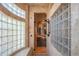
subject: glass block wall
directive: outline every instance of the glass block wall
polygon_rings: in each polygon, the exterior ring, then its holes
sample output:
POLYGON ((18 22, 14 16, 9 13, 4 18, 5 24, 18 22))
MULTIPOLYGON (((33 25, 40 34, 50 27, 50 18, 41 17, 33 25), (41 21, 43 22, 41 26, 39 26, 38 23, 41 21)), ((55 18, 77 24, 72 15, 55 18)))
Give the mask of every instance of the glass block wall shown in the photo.
POLYGON ((51 26, 51 42, 52 44, 61 54, 66 56, 71 55, 71 7, 70 6, 72 5, 68 4, 61 4, 61 6, 59 7, 51 18, 51 22, 50 20, 51 26))
POLYGON ((17 50, 21 49, 21 48, 25 47, 25 22, 20 21, 10 17, 6 15, 2 12, 0 10, 0 56, 4 56, 9 55, 16 51, 17 50))

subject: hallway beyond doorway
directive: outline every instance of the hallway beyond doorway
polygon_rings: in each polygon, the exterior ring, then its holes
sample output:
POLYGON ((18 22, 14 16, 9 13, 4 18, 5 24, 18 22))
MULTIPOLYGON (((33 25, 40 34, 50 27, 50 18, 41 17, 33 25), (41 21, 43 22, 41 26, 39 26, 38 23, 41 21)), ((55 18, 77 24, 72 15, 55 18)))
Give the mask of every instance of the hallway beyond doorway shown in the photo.
MULTIPOLYGON (((46 32, 47 29, 46 24, 48 23, 45 22, 46 18, 46 13, 34 13, 34 34, 35 32, 34 37, 35 35, 34 39, 35 37, 34 42, 34 49, 35 49, 41 47, 46 47, 46 34, 47 30, 46 32)), ((37 49, 37 50, 38 50, 39 49, 37 49)))

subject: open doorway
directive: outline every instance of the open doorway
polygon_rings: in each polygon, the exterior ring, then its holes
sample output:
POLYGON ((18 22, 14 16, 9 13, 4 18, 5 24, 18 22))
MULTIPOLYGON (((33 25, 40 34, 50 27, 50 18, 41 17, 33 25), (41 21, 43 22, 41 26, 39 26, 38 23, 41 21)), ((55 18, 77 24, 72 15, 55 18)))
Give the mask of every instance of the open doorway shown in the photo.
POLYGON ((35 37, 34 42, 34 48, 42 47, 46 47, 46 31, 47 29, 45 19, 46 21, 46 14, 44 13, 34 13, 34 27, 35 25, 34 30, 34 39, 35 37))

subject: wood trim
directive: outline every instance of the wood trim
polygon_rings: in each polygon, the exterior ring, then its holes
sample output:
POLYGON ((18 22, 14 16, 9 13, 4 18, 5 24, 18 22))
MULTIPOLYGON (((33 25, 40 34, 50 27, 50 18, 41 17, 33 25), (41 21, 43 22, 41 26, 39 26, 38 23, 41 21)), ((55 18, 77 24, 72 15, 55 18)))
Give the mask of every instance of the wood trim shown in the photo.
POLYGON ((30 30, 29 25, 29 12, 30 6, 28 6, 28 48, 29 46, 29 28, 30 30))
MULTIPOLYGON (((28 44, 29 46, 28 40, 29 42, 29 34, 28 36, 29 32, 29 28, 28 30, 29 26, 29 10, 25 9, 27 10, 27 14, 25 22, 26 23, 25 26, 25 31, 26 29, 25 36, 26 36, 25 39, 26 43, 25 41, 25 46, 28 47, 29 47, 28 44)), ((26 8, 27 8, 27 7, 26 6, 26 8)))

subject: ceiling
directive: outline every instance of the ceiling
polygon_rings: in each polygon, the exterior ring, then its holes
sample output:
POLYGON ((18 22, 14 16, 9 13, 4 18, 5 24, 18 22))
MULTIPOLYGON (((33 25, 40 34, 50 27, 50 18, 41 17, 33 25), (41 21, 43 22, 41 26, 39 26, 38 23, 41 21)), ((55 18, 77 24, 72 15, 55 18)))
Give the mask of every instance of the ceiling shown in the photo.
POLYGON ((24 10, 26 10, 26 8, 27 4, 25 3, 14 3, 24 10))
POLYGON ((28 5, 33 6, 49 6, 49 3, 31 3, 28 5))
POLYGON ((26 9, 23 7, 27 5, 32 6, 38 6, 43 7, 52 8, 50 7, 54 4, 52 3, 16 3, 17 5, 23 9, 26 9))

